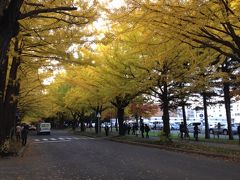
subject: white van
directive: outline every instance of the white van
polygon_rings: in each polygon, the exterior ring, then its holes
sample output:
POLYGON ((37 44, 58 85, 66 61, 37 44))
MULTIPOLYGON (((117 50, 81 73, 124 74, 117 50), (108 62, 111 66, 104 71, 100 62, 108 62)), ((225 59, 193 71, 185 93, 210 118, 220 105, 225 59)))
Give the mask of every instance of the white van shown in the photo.
POLYGON ((37 133, 38 135, 44 133, 49 134, 50 136, 51 131, 50 133, 51 129, 51 124, 49 123, 41 123, 37 124, 37 133))

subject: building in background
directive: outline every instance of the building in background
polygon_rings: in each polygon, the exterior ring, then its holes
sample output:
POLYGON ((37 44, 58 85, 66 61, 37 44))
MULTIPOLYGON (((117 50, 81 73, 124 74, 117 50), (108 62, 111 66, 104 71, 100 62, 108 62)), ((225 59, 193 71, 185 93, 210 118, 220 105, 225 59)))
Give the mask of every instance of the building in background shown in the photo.
MULTIPOLYGON (((226 114, 225 105, 223 104, 218 104, 214 105, 208 106, 208 117, 209 121, 215 121, 226 122, 226 114)), ((204 112, 201 108, 201 110, 195 110, 198 108, 186 107, 186 116, 188 120, 193 121, 203 121, 204 119, 204 112)), ((240 101, 238 101, 231 104, 231 114, 232 122, 235 123, 240 123, 240 101)), ((178 118, 182 118, 182 109, 179 107, 177 110, 177 116, 178 118)))

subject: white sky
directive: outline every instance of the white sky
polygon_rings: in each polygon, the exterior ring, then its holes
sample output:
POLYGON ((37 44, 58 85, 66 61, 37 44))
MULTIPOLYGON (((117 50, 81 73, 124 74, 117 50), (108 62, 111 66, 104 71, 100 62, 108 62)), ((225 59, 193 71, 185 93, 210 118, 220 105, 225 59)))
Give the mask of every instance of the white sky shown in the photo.
MULTIPOLYGON (((103 5, 104 5, 109 9, 117 9, 125 5, 125 1, 123 0, 99 0, 99 2, 103 5)), ((93 23, 94 28, 98 29, 99 30, 105 30, 109 27, 107 27, 107 22, 104 16, 104 14, 102 14, 102 18, 101 16, 97 21, 93 23)), ((59 68, 54 70, 53 76, 50 77, 45 79, 43 83, 44 84, 49 84, 54 81, 55 76, 59 73, 65 70, 63 68, 59 68)), ((69 48, 69 51, 77 51, 78 47, 77 45, 74 45, 69 48)), ((74 52, 74 57, 77 58, 78 58, 78 52, 74 52)), ((96 44, 93 44, 91 45, 93 49, 96 48, 96 44)), ((40 69, 39 72, 42 73, 44 72, 44 69, 40 69)), ((101 36, 97 38, 101 38, 99 39, 103 38, 101 36)), ((55 65, 53 64, 52 64, 53 66, 55 65)), ((94 63, 93 61, 92 63, 94 63)))
POLYGON ((119 8, 125 4, 124 0, 100 0, 98 1, 102 4, 106 4, 108 8, 112 9, 119 8))
MULTIPOLYGON (((107 7, 105 8, 112 9, 117 9, 125 5, 125 1, 123 0, 99 0, 99 2, 103 5, 107 7)), ((93 23, 95 28, 100 29, 108 28, 107 27, 107 23, 105 19, 106 18, 104 14, 105 13, 101 13, 102 18, 101 16, 97 21, 93 23)))

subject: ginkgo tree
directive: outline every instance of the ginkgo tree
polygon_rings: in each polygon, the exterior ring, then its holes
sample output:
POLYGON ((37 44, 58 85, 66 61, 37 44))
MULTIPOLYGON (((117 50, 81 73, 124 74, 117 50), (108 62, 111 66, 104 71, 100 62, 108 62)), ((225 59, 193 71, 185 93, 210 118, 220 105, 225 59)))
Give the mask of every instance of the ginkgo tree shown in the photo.
MULTIPOLYGON (((0 31, 0 60, 1 64, 0 69, 0 89, 1 93, 0 100, 1 132, 1 140, 4 140, 9 133, 9 123, 11 123, 15 120, 7 118, 8 110, 11 105, 11 99, 7 97, 17 96, 20 85, 20 82, 17 75, 20 65, 23 61, 34 64, 38 64, 38 68, 47 64, 51 60, 71 60, 72 54, 67 51, 74 43, 82 44, 84 43, 83 36, 89 34, 89 30, 83 29, 96 18, 96 13, 97 3, 95 2, 90 3, 86 1, 76 2, 71 0, 62 2, 58 1, 50 1, 52 2, 28 0, 28 1, 20 0, 22 1, 7 1, 1 2, 0 26, 3 27, 0 31), (11 73, 7 71, 12 68, 11 73), (16 94, 12 94, 14 90, 16 94), (9 78, 8 75, 12 75, 9 78)), ((12 108, 16 109, 17 104, 15 101, 12 108)))
MULTIPOLYGON (((131 28, 131 26, 122 38, 121 36, 119 41, 128 44, 128 48, 123 48, 123 51, 119 57, 123 57, 124 52, 127 55, 126 58, 121 60, 120 64, 126 64, 131 67, 130 72, 132 76, 128 75, 127 77, 132 78, 132 83, 136 86, 130 90, 131 92, 142 93, 149 93, 157 98, 157 101, 160 101, 160 107, 163 111, 164 131, 168 138, 170 132, 169 121, 169 111, 174 104, 174 100, 176 99, 174 92, 174 87, 176 90, 176 83, 181 81, 183 79, 184 75, 189 74, 189 70, 185 68, 185 64, 190 63, 193 70, 195 66, 194 61, 190 62, 192 57, 187 55, 191 50, 183 47, 180 42, 174 42, 169 39, 165 39, 155 38, 150 31, 140 26, 131 28)), ((124 87, 125 91, 128 88, 124 87)), ((117 63, 116 60, 113 62, 117 63)), ((125 69, 127 67, 122 67, 125 69)), ((129 84, 129 82, 125 84, 129 84)), ((194 53, 190 54, 193 55, 194 53)))
POLYGON ((117 115, 119 126, 119 134, 124 136, 123 120, 124 122, 124 111, 127 106, 138 96, 145 92, 147 88, 144 83, 144 75, 143 70, 137 68, 139 61, 139 52, 137 52, 133 49, 127 44, 117 40, 112 41, 106 45, 100 45, 98 51, 98 56, 101 60, 101 64, 99 67, 99 79, 100 79, 97 83, 101 90, 101 93, 107 96, 112 105, 116 107, 117 111, 117 115))
MULTIPOLYGON (((180 83, 184 82, 184 79, 189 78, 189 75, 195 71, 196 65, 194 61, 193 57, 186 55, 190 51, 180 44, 173 42, 175 43, 164 44, 161 50, 159 47, 159 51, 156 55, 155 60, 151 62, 150 72, 149 76, 151 76, 153 80, 152 79, 153 84, 150 88, 154 95, 158 98, 160 102, 160 106, 163 112, 164 131, 167 137, 170 132, 169 121, 169 111, 176 108, 177 104, 178 106, 177 100, 180 99, 179 86, 180 83), (160 51, 166 51, 169 53, 164 53, 160 51), (187 63, 190 66, 186 66, 187 63)), ((187 82, 190 83, 192 82, 187 82)))
MULTIPOLYGON (((200 1, 196 1, 192 0, 188 1, 183 1, 179 0, 175 1, 144 1, 135 0, 131 1, 126 1, 127 5, 117 12, 112 13, 112 17, 120 17, 121 21, 124 22, 136 24, 140 24, 150 30, 154 37, 165 37, 176 40, 189 45, 192 48, 196 48, 204 50, 211 49, 215 51, 215 53, 209 63, 215 59, 217 54, 220 58, 217 58, 219 64, 224 64, 225 58, 228 61, 232 61, 231 67, 235 69, 239 67, 240 53, 240 44, 239 27, 240 23, 239 18, 239 1, 235 0, 231 1, 226 0, 200 1), (124 15, 128 14, 128 16, 124 15)), ((231 76, 235 76, 238 80, 239 74, 235 72, 226 78, 226 74, 222 77, 224 80, 223 86, 225 101, 226 112, 229 134, 229 139, 232 139, 231 130, 230 97, 231 98, 230 94, 233 84, 230 83, 231 76)), ((236 80, 234 84, 239 84, 236 80)))
POLYGON ((51 116, 51 111, 49 111, 49 106, 51 110, 53 107, 49 98, 48 94, 46 94, 46 89, 45 85, 42 84, 42 82, 45 78, 49 76, 48 72, 47 74, 43 73, 39 74, 35 71, 37 71, 35 67, 30 67, 26 64, 27 65, 23 64, 21 66, 21 73, 19 73, 19 77, 21 80, 21 84, 18 98, 17 112, 20 116, 19 115, 19 120, 25 121, 27 119, 33 119, 30 121, 38 120, 42 117, 47 117, 51 116))
POLYGON ((99 75, 97 71, 97 67, 93 66, 73 66, 67 68, 67 75, 65 80, 70 84, 73 90, 72 92, 69 92, 65 98, 66 106, 79 104, 79 106, 75 108, 84 107, 89 112, 87 113, 94 112, 95 116, 96 124, 96 133, 98 133, 98 129, 97 127, 101 124, 97 124, 99 123, 96 119, 97 119, 97 114, 101 115, 103 111, 110 107, 109 100, 108 102, 108 97, 104 96, 101 92, 100 86, 97 85, 99 75))
POLYGON ((128 6, 122 8, 120 12, 128 13, 129 16, 124 18, 131 21, 140 22, 150 29, 154 30, 157 36, 165 35, 167 37, 177 39, 194 47, 205 48, 212 48, 220 54, 230 58, 239 62, 240 45, 239 30, 238 26, 240 22, 239 19, 240 2, 237 0, 214 0, 210 1, 206 0, 200 1, 191 0, 187 1, 178 0, 174 1, 148 1, 134 0, 132 1, 126 1, 128 6))

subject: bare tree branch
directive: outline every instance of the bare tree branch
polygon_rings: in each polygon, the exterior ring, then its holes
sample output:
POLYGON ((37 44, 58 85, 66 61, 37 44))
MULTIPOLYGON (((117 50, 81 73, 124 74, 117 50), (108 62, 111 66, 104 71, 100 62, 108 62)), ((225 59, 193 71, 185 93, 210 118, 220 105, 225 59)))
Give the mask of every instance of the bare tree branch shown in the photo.
POLYGON ((58 13, 62 11, 73 11, 78 9, 75 7, 57 7, 55 8, 39 9, 35 10, 22 14, 18 17, 18 21, 19 20, 27 18, 40 14, 45 13, 58 12, 58 13))

